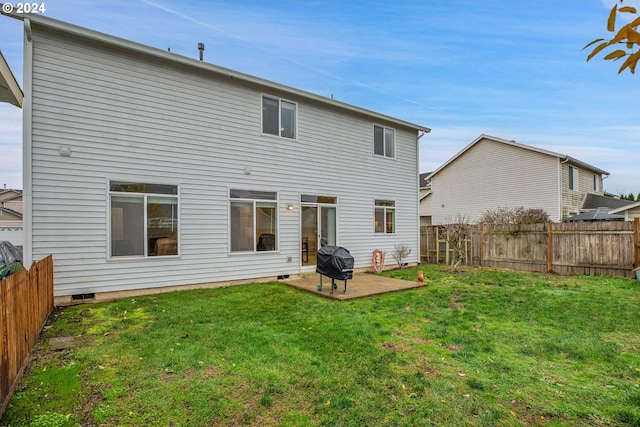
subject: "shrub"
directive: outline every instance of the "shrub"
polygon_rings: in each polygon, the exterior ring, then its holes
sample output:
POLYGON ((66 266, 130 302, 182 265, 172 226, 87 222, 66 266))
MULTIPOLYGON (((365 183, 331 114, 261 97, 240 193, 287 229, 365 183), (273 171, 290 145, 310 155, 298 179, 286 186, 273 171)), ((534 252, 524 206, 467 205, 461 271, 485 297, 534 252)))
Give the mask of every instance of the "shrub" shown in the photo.
POLYGON ((536 223, 547 222, 551 219, 544 209, 537 208, 511 207, 500 207, 498 208, 486 210, 480 219, 480 222, 491 224, 531 224, 536 223))

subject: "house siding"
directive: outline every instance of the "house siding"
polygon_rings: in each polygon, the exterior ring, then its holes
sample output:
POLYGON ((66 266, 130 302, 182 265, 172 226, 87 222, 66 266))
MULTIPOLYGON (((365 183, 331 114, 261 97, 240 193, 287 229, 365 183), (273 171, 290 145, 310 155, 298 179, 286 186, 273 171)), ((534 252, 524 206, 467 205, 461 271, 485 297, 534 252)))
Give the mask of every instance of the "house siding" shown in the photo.
POLYGON ((486 210, 507 207, 543 208, 555 221, 560 218, 558 190, 559 186, 558 167, 558 159, 551 156, 483 138, 453 161, 435 174, 431 179, 432 194, 426 197, 422 202, 421 213, 430 214, 434 225, 443 224, 454 220, 458 214, 463 215, 471 222, 477 221, 486 210))
POLYGON ((216 74, 117 49, 112 46, 58 33, 33 23, 33 50, 32 225, 34 261, 54 253, 55 296, 118 291, 300 274, 300 194, 330 195, 337 197, 338 244, 347 247, 355 257, 357 268, 368 266, 374 248, 392 251, 395 244, 406 243, 412 250, 409 262, 418 261, 417 130, 382 122, 396 131, 396 157, 392 159, 373 156, 373 118, 353 113, 348 114, 310 100, 251 84, 242 84, 216 74), (179 197, 179 256, 124 260, 108 259, 109 180, 178 185, 179 197), (247 254, 229 253, 229 188, 278 191, 279 251, 247 254), (261 135, 261 94, 277 95, 298 104, 298 140, 261 135), (374 199, 396 200, 397 232, 391 235, 374 234, 374 199), (61 147, 70 147, 71 156, 60 156, 61 147), (287 210, 287 203, 296 206, 293 211, 287 210))
POLYGON ((634 208, 628 209, 628 210, 624 212, 625 218, 625 220, 632 221, 636 219, 634 218, 640 218, 640 207, 636 207, 634 208))
POLYGON ((587 193, 591 193, 603 195, 602 184, 602 178, 600 174, 597 174, 599 182, 599 191, 594 191, 594 172, 588 169, 569 163, 562 163, 561 173, 562 179, 562 219, 579 213, 585 197, 587 193), (576 168, 578 172, 578 182, 577 188, 573 190, 569 188, 569 174, 570 166, 576 168))

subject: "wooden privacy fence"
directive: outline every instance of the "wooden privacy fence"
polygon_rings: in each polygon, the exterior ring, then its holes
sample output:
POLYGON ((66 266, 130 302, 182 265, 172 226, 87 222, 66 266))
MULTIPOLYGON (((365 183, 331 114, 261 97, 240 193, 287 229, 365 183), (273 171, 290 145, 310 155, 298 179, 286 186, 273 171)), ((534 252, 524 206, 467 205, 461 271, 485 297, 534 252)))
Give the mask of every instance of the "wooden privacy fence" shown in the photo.
MULTIPOLYGON (((632 268, 640 266, 640 230, 637 218, 635 221, 551 223, 515 225, 511 224, 480 224, 474 227, 465 242, 465 256, 464 263, 468 265, 502 268, 519 271, 552 272, 564 275, 603 275, 625 277, 633 277, 632 268)), ((429 226, 421 228, 421 253, 424 261, 434 263, 449 263, 453 252, 446 238, 446 227, 438 226, 429 226)))
POLYGON ((51 254, 43 260, 33 264, 30 270, 23 269, 19 272, 0 281, 0 417, 1 417, 26 366, 32 349, 47 318, 53 307, 53 260, 51 254))

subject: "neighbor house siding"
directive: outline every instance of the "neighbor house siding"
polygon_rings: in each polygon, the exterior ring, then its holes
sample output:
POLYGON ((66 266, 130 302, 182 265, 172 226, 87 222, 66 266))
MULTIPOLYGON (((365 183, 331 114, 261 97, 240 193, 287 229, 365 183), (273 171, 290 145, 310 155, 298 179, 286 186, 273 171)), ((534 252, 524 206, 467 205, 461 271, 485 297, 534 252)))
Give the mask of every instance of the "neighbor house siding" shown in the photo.
POLYGON ((635 207, 624 212, 625 216, 625 220, 632 221, 636 218, 640 218, 640 207, 635 207))
POLYGON ((141 55, 133 55, 106 45, 54 33, 33 23, 33 67, 32 220, 34 261, 54 253, 56 296, 267 277, 300 272, 300 194, 332 195, 338 198, 337 212, 338 244, 347 247, 355 257, 357 268, 369 265, 371 254, 376 247, 390 252, 396 243, 407 243, 412 249, 409 263, 418 260, 417 173, 417 131, 390 123, 380 123, 396 130, 395 159, 373 156, 373 119, 364 115, 340 113, 322 104, 253 85, 239 85, 229 78, 141 55), (109 180, 177 185, 179 194, 179 256, 121 260, 108 258, 109 180), (229 188, 278 192, 279 251, 247 254, 229 253, 229 188), (298 103, 298 140, 261 135, 261 94, 277 96, 298 103), (374 233, 374 199, 396 200, 397 233, 381 236, 374 233), (71 156, 60 156, 60 147, 69 147, 71 156), (294 204, 294 211, 286 210, 287 204, 294 204))
POLYGON ((584 198, 587 193, 603 194, 601 178, 601 175, 597 175, 600 182, 599 191, 594 191, 594 173, 592 170, 569 163, 562 163, 562 219, 579 213, 583 203, 584 198), (569 188, 570 178, 569 180, 570 167, 576 168, 578 172, 577 186, 573 189, 569 188))
POLYGON ((452 162, 436 173, 431 179, 431 186, 433 193, 424 200, 422 211, 432 213, 432 224, 443 224, 454 220, 458 214, 464 215, 468 221, 476 222, 486 210, 508 207, 542 208, 555 220, 559 219, 559 202, 557 194, 558 184, 558 159, 551 156, 494 141, 485 138, 471 147, 452 162))

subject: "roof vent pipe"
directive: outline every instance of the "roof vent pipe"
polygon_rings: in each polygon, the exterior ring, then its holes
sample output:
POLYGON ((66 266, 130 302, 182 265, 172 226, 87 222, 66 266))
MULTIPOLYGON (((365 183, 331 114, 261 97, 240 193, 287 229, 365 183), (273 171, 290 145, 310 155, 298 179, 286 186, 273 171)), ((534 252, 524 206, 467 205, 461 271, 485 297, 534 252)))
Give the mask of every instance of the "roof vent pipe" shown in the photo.
POLYGON ((198 43, 199 56, 199 60, 202 61, 203 61, 203 54, 205 47, 204 43, 198 43))

